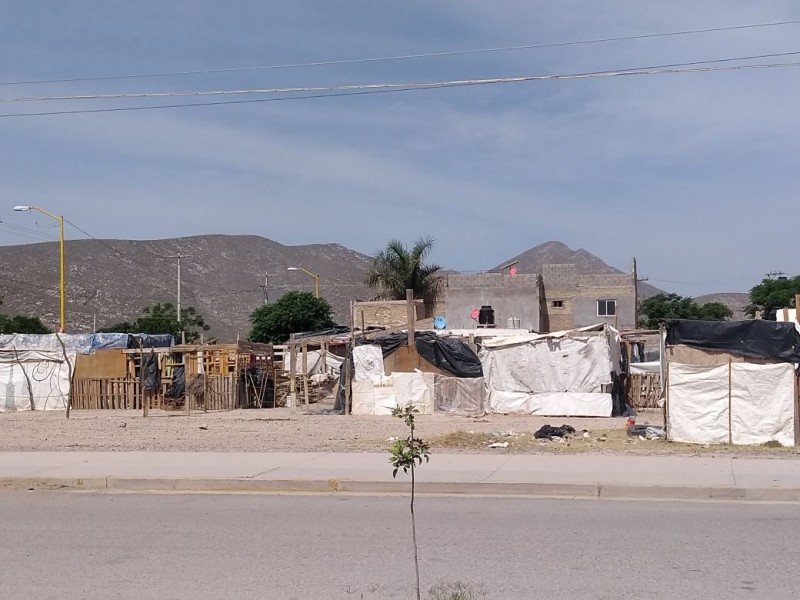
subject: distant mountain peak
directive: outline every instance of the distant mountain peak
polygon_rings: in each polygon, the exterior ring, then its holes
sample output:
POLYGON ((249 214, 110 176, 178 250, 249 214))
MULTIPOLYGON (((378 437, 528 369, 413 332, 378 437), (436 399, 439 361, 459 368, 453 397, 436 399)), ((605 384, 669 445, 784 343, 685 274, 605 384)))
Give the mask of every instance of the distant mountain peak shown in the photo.
POLYGON ((584 249, 573 250, 563 242, 557 241, 549 241, 531 248, 501 263, 491 270, 496 271, 508 264, 516 261, 518 270, 524 273, 540 273, 544 264, 575 264, 579 273, 588 274, 614 274, 623 272, 607 264, 603 260, 584 249))

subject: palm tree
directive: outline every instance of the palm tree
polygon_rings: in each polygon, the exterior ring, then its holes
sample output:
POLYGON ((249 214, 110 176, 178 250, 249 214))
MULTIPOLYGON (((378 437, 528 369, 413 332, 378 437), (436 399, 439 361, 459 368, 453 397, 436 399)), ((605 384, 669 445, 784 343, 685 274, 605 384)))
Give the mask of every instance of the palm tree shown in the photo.
POLYGON ((441 269, 439 265, 423 263, 434 246, 433 238, 425 237, 417 240, 410 250, 401 242, 395 239, 389 241, 385 249, 380 251, 373 259, 371 268, 367 278, 367 285, 378 289, 378 298, 386 300, 405 300, 407 289, 413 289, 415 299, 422 299, 425 303, 427 312, 431 311, 441 288, 442 278, 438 273, 441 269))

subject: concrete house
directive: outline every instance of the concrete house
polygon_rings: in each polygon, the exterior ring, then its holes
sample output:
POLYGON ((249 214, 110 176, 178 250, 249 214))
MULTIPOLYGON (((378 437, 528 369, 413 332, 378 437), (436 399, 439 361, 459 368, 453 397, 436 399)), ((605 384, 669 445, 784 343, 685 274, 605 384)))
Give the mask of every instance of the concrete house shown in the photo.
POLYGON ((522 329, 544 333, 577 328, 605 322, 620 329, 634 329, 637 321, 637 295, 635 266, 631 274, 579 274, 575 264, 549 264, 542 266, 541 273, 524 273, 498 272, 470 274, 449 274, 445 284, 443 302, 448 329, 469 329, 477 327, 477 321, 472 317, 473 311, 489 304, 494 310, 496 327, 504 328, 516 325, 522 329))

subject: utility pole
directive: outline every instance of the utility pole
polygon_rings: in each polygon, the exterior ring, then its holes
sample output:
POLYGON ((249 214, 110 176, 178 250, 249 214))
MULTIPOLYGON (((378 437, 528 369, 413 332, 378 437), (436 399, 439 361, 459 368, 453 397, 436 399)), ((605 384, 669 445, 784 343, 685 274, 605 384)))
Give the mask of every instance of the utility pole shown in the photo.
POLYGON ((165 258, 177 259, 177 304, 176 308, 177 312, 177 320, 180 327, 181 340, 181 344, 185 344, 185 333, 182 326, 181 299, 181 283, 182 281, 181 276, 182 258, 192 256, 190 255, 184 255, 180 252, 176 255, 165 256, 165 258))
MULTIPOLYGON (((270 274, 266 273, 264 275, 264 284, 260 286, 263 290, 263 300, 265 306, 269 303, 268 290, 268 286, 270 274)), ((272 276, 276 276, 274 273, 272 276)))

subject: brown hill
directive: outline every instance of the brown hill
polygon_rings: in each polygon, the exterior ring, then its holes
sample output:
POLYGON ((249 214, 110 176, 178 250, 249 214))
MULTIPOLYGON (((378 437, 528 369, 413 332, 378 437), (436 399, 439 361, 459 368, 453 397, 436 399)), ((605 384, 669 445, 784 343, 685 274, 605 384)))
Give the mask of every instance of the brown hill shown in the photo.
POLYGON ((729 307, 733 313, 733 320, 738 320, 750 318, 745 313, 745 309, 748 304, 750 299, 748 293, 715 293, 701 296, 694 298, 698 303, 703 304, 711 302, 719 302, 729 307))
MULTIPOLYGON (((609 265, 595 255, 583 249, 573 250, 563 243, 556 241, 550 241, 534 247, 516 256, 504 261, 491 271, 497 271, 514 261, 521 273, 541 273, 542 266, 548 264, 575 264, 579 273, 584 274, 619 274, 624 272, 609 265)), ((639 298, 647 298, 663 291, 645 282, 639 282, 639 298)))
MULTIPOLYGON (((98 328, 137 317, 143 307, 159 302, 176 302, 176 259, 167 257, 182 253, 182 306, 195 306, 211 326, 210 333, 228 341, 249 332, 248 315, 264 301, 264 273, 270 274, 268 291, 271 301, 292 288, 313 291, 313 279, 302 272, 287 272, 287 267, 300 266, 320 275, 321 293, 332 305, 340 321, 346 321, 350 297, 368 298, 373 294, 363 283, 370 258, 338 244, 287 246, 265 238, 254 236, 208 235, 175 239, 140 241, 116 240, 88 240, 68 241, 66 245, 67 283, 67 322, 69 332, 91 332, 95 316, 98 328)), ((58 319, 58 247, 56 243, 37 244, 0 247, 0 295, 3 299, 3 313, 39 315, 48 325, 55 326, 58 319)))

